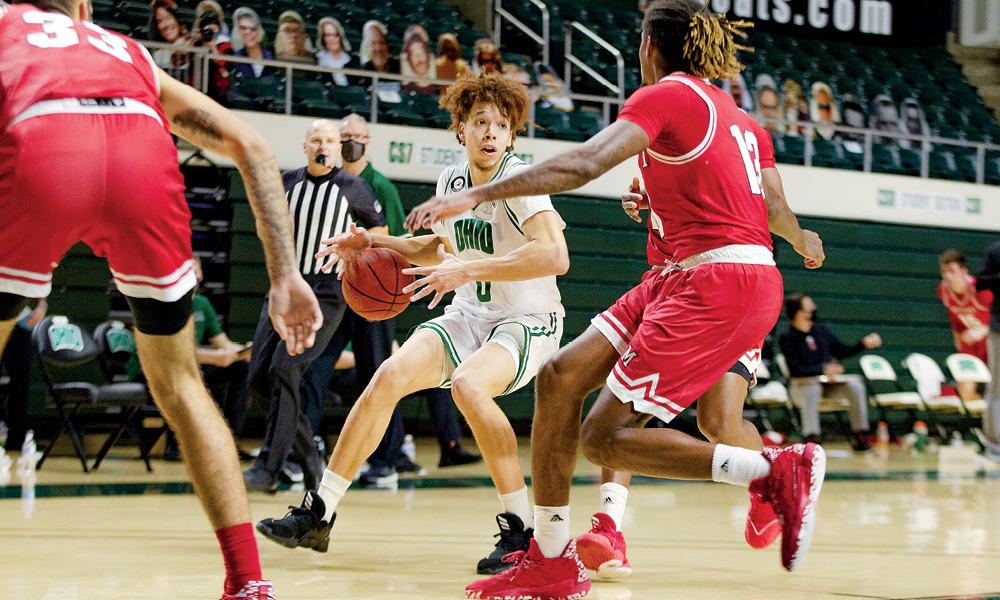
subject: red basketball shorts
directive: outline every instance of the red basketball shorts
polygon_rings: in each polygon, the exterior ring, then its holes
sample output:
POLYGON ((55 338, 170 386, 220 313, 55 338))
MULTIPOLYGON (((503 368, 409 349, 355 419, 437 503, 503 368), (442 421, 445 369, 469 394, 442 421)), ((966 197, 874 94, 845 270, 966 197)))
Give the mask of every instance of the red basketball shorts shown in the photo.
POLYGON ((184 197, 184 183, 178 167, 176 147, 159 119, 148 114, 87 114, 55 113, 19 120, 0 134, 0 291, 27 297, 46 297, 51 290, 52 272, 71 246, 82 240, 98 255, 107 258, 115 284, 125 296, 173 302, 197 285, 193 268, 189 210, 184 197))
POLYGON ((631 402, 636 410, 668 422, 702 395, 740 360, 753 375, 759 363, 761 343, 776 323, 781 309, 783 293, 782 279, 777 267, 754 264, 707 263, 688 270, 647 272, 641 283, 623 296, 610 308, 593 319, 592 323, 622 354, 607 380, 607 387, 623 402, 631 402))

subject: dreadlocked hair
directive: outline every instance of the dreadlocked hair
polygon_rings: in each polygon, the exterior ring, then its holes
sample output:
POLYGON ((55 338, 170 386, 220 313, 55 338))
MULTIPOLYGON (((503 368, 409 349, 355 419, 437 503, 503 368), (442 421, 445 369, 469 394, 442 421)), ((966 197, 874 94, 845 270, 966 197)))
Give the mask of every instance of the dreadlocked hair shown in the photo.
MULTIPOLYGON (((477 76, 467 74, 463 75, 442 94, 438 105, 451 113, 451 124, 449 128, 455 131, 458 142, 463 143, 463 139, 458 134, 458 124, 466 121, 473 108, 478 103, 483 102, 495 104, 499 111, 510 123, 510 127, 512 144, 517 133, 526 128, 529 112, 529 98, 524 85, 507 79, 496 73, 484 73, 477 76)), ((506 151, 514 149, 512 145, 506 151)))
POLYGON ((710 79, 726 79, 740 72, 744 67, 736 58, 737 50, 754 51, 751 47, 737 43, 734 38, 747 38, 744 28, 752 27, 753 23, 746 21, 730 21, 721 13, 711 13, 693 0, 662 0, 650 6, 645 15, 644 29, 651 42, 669 64, 670 68, 683 71, 696 77, 710 79))
POLYGON ((57 12, 72 16, 72 10, 75 4, 75 0, 13 0, 12 4, 30 4, 43 11, 48 12, 57 12))

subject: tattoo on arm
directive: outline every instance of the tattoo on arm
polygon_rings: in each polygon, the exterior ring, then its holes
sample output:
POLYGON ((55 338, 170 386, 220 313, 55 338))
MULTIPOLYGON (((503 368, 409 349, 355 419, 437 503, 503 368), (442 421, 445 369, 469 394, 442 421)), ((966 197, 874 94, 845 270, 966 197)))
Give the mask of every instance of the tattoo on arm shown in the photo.
POLYGON ((224 141, 222 132, 214 117, 207 111, 196 109, 189 109, 174 115, 172 122, 172 128, 173 132, 194 144, 208 150, 214 150, 220 148, 224 141))
POLYGON ((472 190, 472 195, 478 203, 514 197, 561 193, 578 188, 593 180, 630 157, 634 156, 649 146, 648 136, 642 128, 628 121, 618 121, 574 149, 556 156, 517 174, 472 190))
POLYGON ((267 260, 268 271, 272 281, 296 271, 296 256, 292 234, 291 219, 276 158, 271 153, 263 156, 249 156, 244 160, 237 162, 237 167, 241 174, 256 220, 257 233, 262 242, 267 260))

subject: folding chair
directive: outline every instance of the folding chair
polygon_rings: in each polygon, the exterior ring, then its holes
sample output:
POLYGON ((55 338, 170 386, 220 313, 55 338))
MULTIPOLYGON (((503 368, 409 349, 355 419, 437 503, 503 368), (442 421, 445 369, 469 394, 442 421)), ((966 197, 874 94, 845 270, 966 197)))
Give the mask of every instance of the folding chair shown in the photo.
POLYGON ((888 424, 892 422, 887 418, 887 410, 905 410, 909 415, 911 428, 919 418, 918 411, 924 409, 920 394, 914 391, 906 391, 901 388, 896 374, 890 363, 884 357, 872 354, 865 354, 860 359, 860 365, 865 382, 871 404, 878 408, 880 415, 880 419, 888 424))
MULTIPOLYGON (((135 411, 134 415, 125 422, 125 429, 133 436, 140 448, 140 454, 146 465, 148 471, 152 471, 149 455, 149 449, 160 435, 164 432, 166 428, 160 428, 150 443, 143 435, 143 428, 134 426, 136 421, 141 422, 143 415, 159 415, 159 411, 153 402, 145 383, 130 382, 126 368, 127 363, 135 352, 135 342, 133 334, 122 321, 113 320, 103 322, 96 327, 93 335, 99 351, 98 360, 107 383, 115 386, 123 393, 131 392, 137 401, 144 402, 135 411)), ((97 469, 107 450, 103 450, 92 468, 97 469)), ((109 450, 113 441, 108 444, 109 450)))
POLYGON ((790 423, 797 428, 798 424, 789 397, 787 389, 780 381, 773 379, 767 366, 761 361, 756 374, 758 381, 767 381, 749 389, 746 401, 747 406, 754 410, 757 417, 765 431, 773 431, 774 429, 768 415, 768 411, 775 408, 783 410, 790 423))
POLYGON ((65 371, 93 363, 100 353, 100 349, 91 335, 64 316, 49 316, 42 320, 35 328, 32 334, 33 343, 39 358, 40 368, 47 387, 48 397, 60 416, 60 427, 43 454, 37 465, 39 469, 64 433, 68 433, 85 472, 89 472, 87 457, 75 419, 82 408, 89 407, 101 408, 115 423, 115 428, 106 441, 98 455, 94 468, 97 467, 110 448, 117 440, 139 408, 148 402, 148 394, 142 384, 116 383, 101 385, 79 380, 62 381, 55 374, 67 375, 65 371))
MULTIPOLYGON (((968 382, 980 384, 991 384, 992 378, 988 366, 975 356, 962 353, 955 353, 946 358, 946 365, 954 381, 960 383, 968 382)), ((981 417, 985 411, 987 403, 985 399, 979 399, 970 401, 962 400, 968 416, 981 417)))
POLYGON ((912 353, 904 359, 903 364, 917 383, 917 389, 925 408, 928 418, 938 430, 943 439, 948 439, 947 432, 935 417, 936 413, 958 415, 962 429, 968 429, 968 413, 962 400, 956 395, 942 395, 942 385, 945 381, 944 375, 937 363, 929 356, 918 353, 912 353))

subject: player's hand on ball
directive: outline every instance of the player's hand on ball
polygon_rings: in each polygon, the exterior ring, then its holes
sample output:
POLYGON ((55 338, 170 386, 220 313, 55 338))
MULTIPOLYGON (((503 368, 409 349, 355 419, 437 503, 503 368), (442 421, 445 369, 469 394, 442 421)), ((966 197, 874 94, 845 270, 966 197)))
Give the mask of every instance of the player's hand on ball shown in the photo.
POLYGON ((434 297, 427 308, 434 308, 443 298, 445 294, 458 288, 471 280, 465 271, 465 265, 453 255, 445 251, 444 244, 438 244, 437 253, 441 261, 438 265, 427 267, 414 267, 403 269, 402 273, 423 276, 404 288, 403 292, 413 294, 410 300, 412 302, 434 293, 434 297))
POLYGON ((269 293, 268 313, 276 331, 286 343, 288 354, 293 355, 301 354, 315 343, 315 333, 323 325, 323 315, 313 290, 297 271, 289 275, 273 281, 269 293))
POLYGON ((315 254, 315 258, 331 257, 320 269, 328 274, 341 259, 348 264, 353 262, 356 257, 365 249, 372 247, 373 240, 372 235, 363 228, 351 223, 349 231, 322 241, 324 248, 315 254))
POLYGON ((444 196, 435 196, 412 209, 405 222, 405 226, 411 233, 423 228, 428 228, 435 223, 449 217, 456 216, 475 207, 476 203, 468 191, 464 191, 444 196))
POLYGON ((629 192, 622 195, 622 207, 627 216, 637 222, 643 222, 639 211, 649 209, 648 197, 643 189, 641 189, 638 178, 634 176, 629 192))
POLYGON ((825 259, 825 255, 822 241, 817 233, 809 230, 802 230, 803 234, 803 240, 802 245, 794 247, 795 251, 804 257, 804 264, 806 268, 815 269, 821 267, 825 259))

